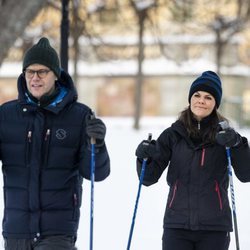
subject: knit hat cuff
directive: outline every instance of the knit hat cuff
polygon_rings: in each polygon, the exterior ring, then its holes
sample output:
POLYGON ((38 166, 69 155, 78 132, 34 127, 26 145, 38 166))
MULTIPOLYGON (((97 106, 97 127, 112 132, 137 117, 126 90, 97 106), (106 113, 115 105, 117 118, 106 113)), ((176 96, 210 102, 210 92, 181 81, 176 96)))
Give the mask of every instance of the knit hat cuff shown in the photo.
POLYGON ((221 81, 219 77, 215 72, 211 71, 205 71, 193 82, 190 88, 188 98, 189 104, 193 94, 198 91, 204 91, 210 93, 215 99, 217 109, 218 108, 220 104, 222 96, 222 92, 221 81))
POLYGON ((213 85, 213 87, 210 86, 212 85, 208 83, 204 83, 202 84, 198 84, 192 88, 192 89, 189 94, 188 101, 190 102, 192 96, 195 92, 200 91, 204 91, 209 93, 215 98, 216 104, 217 109, 220 105, 221 98, 220 97, 221 95, 219 94, 220 90, 216 90, 213 85))

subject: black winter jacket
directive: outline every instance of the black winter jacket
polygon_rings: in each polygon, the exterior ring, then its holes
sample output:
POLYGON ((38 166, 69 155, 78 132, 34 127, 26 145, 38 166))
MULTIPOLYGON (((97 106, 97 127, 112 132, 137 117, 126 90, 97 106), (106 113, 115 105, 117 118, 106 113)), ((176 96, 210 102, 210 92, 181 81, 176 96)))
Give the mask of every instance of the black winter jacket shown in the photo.
MULTIPOLYGON (((62 100, 52 105, 42 108, 27 101, 26 92, 26 82, 21 74, 18 80, 18 87, 19 95, 18 100, 7 102, 0 107, 0 157, 2 161, 2 167, 4 182, 4 201, 3 236, 9 238, 36 238, 40 236, 62 234, 76 236, 78 227, 81 203, 82 185, 83 178, 90 179, 90 164, 91 154, 88 137, 85 132, 85 119, 91 112, 90 108, 77 102, 77 94, 70 76, 63 71, 59 83, 66 89, 67 93, 62 100)), ((109 157, 105 144, 96 150, 96 165, 95 180, 100 181, 106 178, 110 172, 109 157)))
MULTIPOLYGON (((171 127, 162 132, 156 142, 158 153, 155 157, 148 162, 145 172, 144 180, 143 184, 148 186, 156 183, 168 165, 167 182, 170 187, 166 207, 164 219, 164 228, 179 228, 191 230, 207 230, 232 231, 232 224, 231 213, 228 196, 228 189, 229 181, 227 168, 228 164, 225 147, 213 143, 209 143, 194 145, 193 141, 188 137, 186 130, 180 121, 176 121, 171 127)), ((241 145, 231 149, 232 164, 236 175, 240 181, 245 182, 250 181, 250 152, 247 139, 243 137, 241 145)), ((141 162, 137 159, 137 165, 138 175, 140 175, 141 169, 141 162)))

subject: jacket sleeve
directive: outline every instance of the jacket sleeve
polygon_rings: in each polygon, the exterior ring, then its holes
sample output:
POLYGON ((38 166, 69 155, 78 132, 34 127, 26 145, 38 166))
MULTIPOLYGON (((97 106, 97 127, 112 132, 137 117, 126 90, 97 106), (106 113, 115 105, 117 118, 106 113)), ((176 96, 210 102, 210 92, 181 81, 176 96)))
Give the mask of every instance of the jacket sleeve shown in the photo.
MULTIPOLYGON (((91 179, 91 153, 92 155, 91 148, 90 139, 87 135, 86 132, 85 119, 84 119, 81 144, 79 152, 79 170, 81 175, 85 178, 89 180, 91 179)), ((101 181, 108 177, 110 173, 110 160, 108 151, 105 142, 100 146, 95 146, 94 158, 95 166, 95 181, 101 181)))
MULTIPOLYGON (((156 142, 156 146, 157 152, 154 157, 147 160, 144 177, 143 180, 143 185, 148 186, 153 185, 151 184, 157 183, 162 174, 168 165, 169 161, 171 157, 171 142, 170 133, 166 129, 159 137, 156 142)), ((137 158, 137 172, 139 178, 141 173, 142 167, 142 160, 137 158)))
MULTIPOLYGON (((108 152, 105 143, 101 148, 97 147, 95 149, 95 181, 101 181, 108 177, 110 173, 110 161, 108 152)), ((86 145, 81 147, 80 158, 80 172, 83 177, 89 180, 91 179, 91 149, 86 145)))
POLYGON ((239 146, 231 148, 232 164, 235 174, 240 181, 243 182, 250 182, 250 150, 247 138, 243 137, 242 138, 242 142, 239 146))

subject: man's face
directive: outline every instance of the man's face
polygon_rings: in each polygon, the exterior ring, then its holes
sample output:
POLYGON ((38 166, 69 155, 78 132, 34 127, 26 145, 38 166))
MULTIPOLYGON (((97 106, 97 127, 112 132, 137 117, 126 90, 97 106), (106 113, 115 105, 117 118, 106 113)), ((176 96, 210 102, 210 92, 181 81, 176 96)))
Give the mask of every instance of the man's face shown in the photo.
POLYGON ((55 88, 55 81, 57 78, 53 71, 51 70, 47 67, 43 65, 39 64, 33 64, 28 66, 25 70, 25 76, 27 87, 27 88, 32 95, 34 97, 39 100, 42 96, 46 94, 47 95, 51 94, 55 88))

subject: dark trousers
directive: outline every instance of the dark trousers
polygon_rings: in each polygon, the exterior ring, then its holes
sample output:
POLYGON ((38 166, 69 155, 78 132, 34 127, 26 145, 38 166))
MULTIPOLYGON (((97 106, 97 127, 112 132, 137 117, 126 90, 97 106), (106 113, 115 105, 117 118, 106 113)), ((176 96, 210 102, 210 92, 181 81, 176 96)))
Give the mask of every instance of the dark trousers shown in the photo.
POLYGON ((42 237, 35 241, 31 239, 4 239, 4 242, 5 250, 76 250, 75 245, 75 237, 63 235, 55 235, 57 236, 52 236, 42 237))
POLYGON ((162 249, 165 250, 228 250, 230 241, 230 235, 228 232, 220 231, 195 231, 179 229, 172 229, 166 228, 164 232, 162 240, 162 249))

